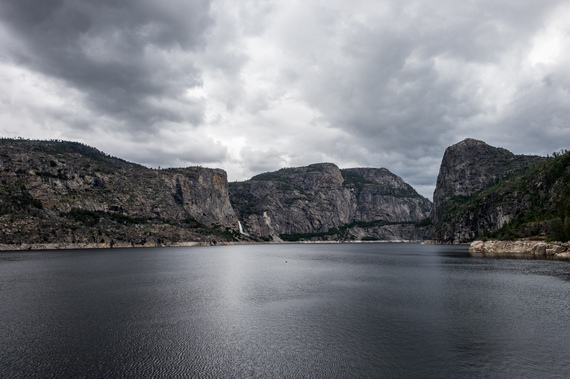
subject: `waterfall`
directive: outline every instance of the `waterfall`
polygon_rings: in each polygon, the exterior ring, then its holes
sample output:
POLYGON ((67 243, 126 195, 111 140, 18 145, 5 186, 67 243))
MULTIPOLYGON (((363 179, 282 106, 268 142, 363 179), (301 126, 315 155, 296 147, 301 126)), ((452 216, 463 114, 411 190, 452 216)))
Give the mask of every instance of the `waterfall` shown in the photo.
POLYGON ((244 232, 242 224, 238 219, 239 230, 240 234, 247 236, 249 236, 249 234, 244 232))

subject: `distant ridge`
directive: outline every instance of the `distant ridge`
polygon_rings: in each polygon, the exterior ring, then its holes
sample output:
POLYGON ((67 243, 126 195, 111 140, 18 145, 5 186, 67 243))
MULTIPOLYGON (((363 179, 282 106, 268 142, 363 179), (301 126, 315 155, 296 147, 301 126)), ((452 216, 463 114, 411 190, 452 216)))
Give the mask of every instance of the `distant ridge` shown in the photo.
POLYGON ((224 170, 195 167, 155 170, 114 157, 81 143, 64 141, 41 141, 1 138, 0 146, 0 249, 33 249, 184 245, 274 241, 430 241, 440 243, 467 243, 477 239, 505 239, 532 238, 550 241, 568 241, 570 237, 570 152, 561 150, 550 157, 518 155, 474 139, 466 139, 446 149, 437 180, 433 203, 421 196, 398 176, 383 168, 361 168, 339 169, 334 163, 320 163, 259 174, 246 181, 229 183, 224 170))
POLYGON ((239 218, 248 233, 266 240, 283 240, 290 241, 309 240, 316 241, 320 240, 341 241, 364 240, 412 241, 424 240, 430 231, 426 224, 415 226, 428 218, 431 206, 431 202, 421 196, 409 185, 400 178, 384 168, 366 168, 340 169, 333 163, 320 163, 302 167, 287 168, 257 175, 247 181, 229 183, 230 199, 239 218))
POLYGON ((10 248, 50 248, 54 246, 112 247, 117 246, 158 246, 192 242, 207 244, 234 240, 238 228, 237 219, 229 201, 226 174, 223 170, 194 167, 179 169, 155 170, 114 157, 80 143, 64 141, 37 141, 0 139, 0 244, 10 248))

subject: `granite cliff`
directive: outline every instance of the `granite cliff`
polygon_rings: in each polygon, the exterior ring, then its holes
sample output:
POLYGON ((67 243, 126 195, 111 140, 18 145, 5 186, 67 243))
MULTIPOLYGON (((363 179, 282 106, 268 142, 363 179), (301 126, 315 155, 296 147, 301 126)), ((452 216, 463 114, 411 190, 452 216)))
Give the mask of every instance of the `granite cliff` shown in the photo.
POLYGON ((341 169, 329 162, 259 174, 247 181, 228 183, 224 170, 196 167, 155 170, 121 160, 79 143, 56 141, 34 141, 1 139, 0 147, 0 248, 43 248, 133 246, 153 246, 198 243, 208 244, 231 241, 367 240, 418 241, 428 239, 442 243, 464 243, 479 238, 511 239, 535 237, 566 242, 570 237, 570 153, 565 151, 546 157, 518 155, 470 138, 449 147, 445 152, 437 180, 433 205, 399 177, 383 168, 361 168, 341 169))
POLYGON ((424 240, 431 230, 425 224, 415 225, 429 216, 431 202, 420 195, 400 178, 385 169, 366 168, 340 169, 332 163, 321 163, 304 167, 288 168, 255 176, 247 181, 229 183, 230 199, 245 231, 249 234, 267 240, 404 240, 424 240))
POLYGON ((446 149, 443 159, 434 194, 433 210, 431 215, 435 230, 431 239, 437 242, 450 243, 461 243, 470 242, 478 238, 512 239, 534 237, 552 240, 567 240, 569 235, 568 218, 570 214, 570 155, 566 152, 557 153, 552 157, 516 155, 504 149, 492 147, 481 141, 468 139, 446 149))
POLYGON ((111 157, 97 150, 78 143, 55 141, 35 141, 3 139, 0 143, 0 244, 12 246, 24 245, 36 248, 58 246, 150 246, 191 242, 208 243, 231 240, 239 236, 237 219, 228 197, 226 173, 222 170, 196 167, 156 170, 111 157))

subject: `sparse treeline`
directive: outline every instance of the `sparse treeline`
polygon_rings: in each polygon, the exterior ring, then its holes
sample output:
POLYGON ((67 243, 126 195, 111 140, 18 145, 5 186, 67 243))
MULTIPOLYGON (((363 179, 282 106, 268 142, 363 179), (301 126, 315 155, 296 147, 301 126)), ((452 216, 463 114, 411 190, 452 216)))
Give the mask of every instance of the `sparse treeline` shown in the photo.
POLYGON ((21 137, 12 138, 6 137, 1 137, 0 139, 3 143, 8 142, 20 142, 18 141, 36 142, 42 144, 52 144, 52 147, 59 147, 66 148, 65 152, 76 152, 87 156, 93 158, 97 159, 102 157, 107 158, 115 159, 123 162, 130 163, 123 159, 104 152, 96 148, 81 142, 73 141, 68 141, 60 139, 47 139, 43 140, 39 139, 29 139, 21 137))

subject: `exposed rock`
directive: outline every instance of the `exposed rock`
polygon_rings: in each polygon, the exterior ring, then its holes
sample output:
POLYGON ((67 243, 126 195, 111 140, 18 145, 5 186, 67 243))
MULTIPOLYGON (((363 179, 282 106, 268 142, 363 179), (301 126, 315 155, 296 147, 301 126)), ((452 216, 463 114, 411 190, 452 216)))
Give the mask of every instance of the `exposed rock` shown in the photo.
POLYGON ((231 202, 246 232, 256 236, 277 238, 284 235, 307 234, 306 238, 329 239, 354 239, 367 237, 378 239, 394 239, 401 240, 413 236, 423 240, 428 233, 425 228, 411 232, 404 228, 386 228, 386 224, 403 223, 415 223, 428 217, 431 205, 430 201, 422 197, 399 177, 385 169, 359 168, 340 170, 336 165, 329 163, 320 163, 302 167, 282 169, 278 171, 258 175, 247 181, 229 184, 231 202), (350 232, 353 227, 359 227, 358 231, 350 232), (405 235, 398 235, 399 231, 405 235))
POLYGON ((432 221, 436 229, 432 239, 439 242, 448 243, 461 243, 473 241, 480 233, 498 230, 513 219, 520 211, 529 207, 528 199, 517 192, 507 191, 490 193, 481 197, 474 201, 474 196, 507 179, 521 175, 545 160, 546 158, 534 156, 516 155, 504 149, 490 146, 479 140, 467 139, 446 149, 441 165, 434 193, 433 209, 431 213, 432 221))
MULTIPOLYGON (((87 249, 110 248, 150 247, 165 246, 172 247, 183 247, 207 245, 211 245, 211 243, 201 242, 174 242, 166 241, 161 244, 156 244, 148 243, 142 244, 130 243, 122 241, 111 243, 106 242, 102 243, 67 243, 63 242, 59 243, 23 243, 18 246, 18 250, 74 250, 87 249)), ((15 246, 11 244, 0 244, 0 251, 10 251, 15 249, 15 246)))
POLYGON ((0 226, 0 243, 18 246, 24 244, 100 244, 114 246, 132 245, 143 246, 195 241, 209 243, 213 241, 231 239, 231 234, 238 234, 237 218, 229 201, 226 173, 222 170, 196 167, 156 170, 111 157, 97 150, 78 143, 47 141, 1 140, 0 165, 0 226))
MULTIPOLYGON (((555 154, 555 158, 515 155, 504 149, 492 147, 479 140, 468 139, 450 147, 445 152, 437 181, 433 205, 399 177, 385 169, 365 168, 339 169, 335 164, 323 163, 260 174, 247 181, 228 184, 225 171, 197 167, 155 170, 114 158, 81 144, 68 142, 11 140, 3 139, 0 143, 0 245, 33 248, 56 246, 157 246, 190 243, 214 244, 238 239, 287 240, 337 241, 362 240, 416 241, 430 237, 440 243, 461 243, 507 231, 516 237, 536 235, 566 241, 570 236, 570 153, 555 154), (243 225, 243 234, 239 231, 238 216, 243 225)), ((560 256, 569 252, 549 245, 544 248, 544 254, 560 256)), ((539 245, 532 254, 543 254, 539 245)))
POLYGON ((390 224, 390 225, 366 227, 360 227, 356 226, 348 229, 348 233, 349 239, 374 241, 375 240, 381 241, 402 242, 413 242, 424 241, 429 235, 431 229, 418 227, 414 224, 390 224))
POLYGON ((502 240, 492 240, 486 241, 478 240, 471 243, 469 251, 473 256, 482 257, 511 257, 515 258, 548 257, 559 259, 570 259, 570 245, 567 243, 555 242, 547 244, 543 241, 523 240, 506 241, 502 240))

